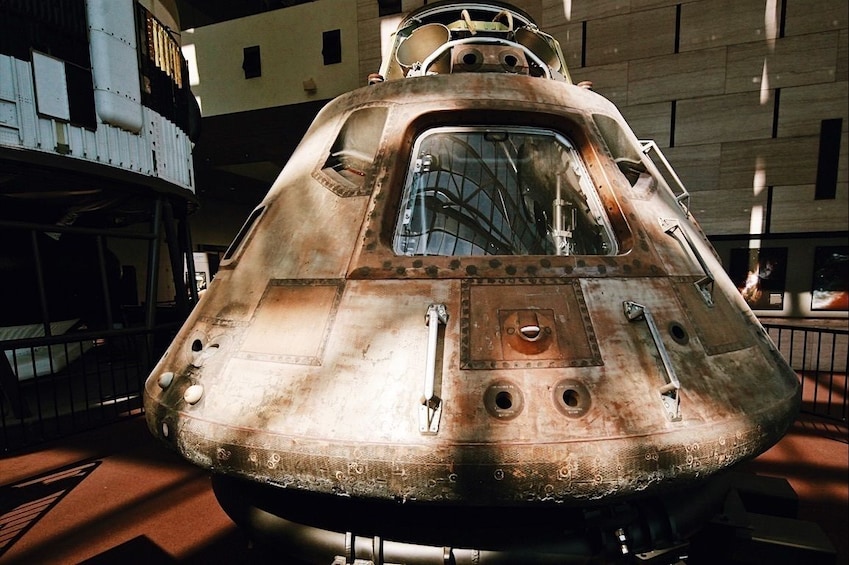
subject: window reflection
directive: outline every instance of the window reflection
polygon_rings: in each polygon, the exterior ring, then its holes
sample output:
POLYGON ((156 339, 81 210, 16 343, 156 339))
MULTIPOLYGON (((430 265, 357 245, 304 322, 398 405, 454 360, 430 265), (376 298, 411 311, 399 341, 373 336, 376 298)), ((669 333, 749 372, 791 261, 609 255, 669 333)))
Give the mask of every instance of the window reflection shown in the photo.
POLYGON ((433 129, 422 134, 415 143, 394 237, 394 252, 400 255, 604 255, 616 253, 617 249, 609 222, 583 162, 573 144, 560 134, 537 128, 500 128, 470 127, 433 129))

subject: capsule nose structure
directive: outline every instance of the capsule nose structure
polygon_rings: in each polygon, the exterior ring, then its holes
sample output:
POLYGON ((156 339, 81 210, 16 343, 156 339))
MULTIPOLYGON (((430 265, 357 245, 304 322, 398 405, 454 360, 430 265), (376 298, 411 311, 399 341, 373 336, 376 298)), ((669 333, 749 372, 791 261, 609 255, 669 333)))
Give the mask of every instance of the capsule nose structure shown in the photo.
POLYGON ((225 254, 219 272, 145 385, 145 411, 151 433, 192 463, 213 472, 215 493, 226 512, 251 535, 309 563, 573 563, 672 546, 711 518, 726 491, 725 471, 769 449, 787 431, 799 408, 799 382, 727 276, 689 208, 689 195, 655 144, 638 140, 615 106, 592 90, 572 84, 559 44, 521 11, 498 2, 442 2, 420 8, 404 19, 393 37, 393 49, 369 84, 331 101, 316 118, 294 154, 225 254))

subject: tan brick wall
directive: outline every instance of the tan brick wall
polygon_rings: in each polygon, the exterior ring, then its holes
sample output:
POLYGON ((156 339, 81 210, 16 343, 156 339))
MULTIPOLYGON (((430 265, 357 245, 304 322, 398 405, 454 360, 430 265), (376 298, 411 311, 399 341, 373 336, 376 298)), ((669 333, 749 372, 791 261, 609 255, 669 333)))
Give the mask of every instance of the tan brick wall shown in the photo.
POLYGON ((847 195, 849 188, 849 97, 847 90, 849 27, 845 0, 711 0, 680 1, 648 0, 582 2, 567 0, 542 0, 543 19, 537 23, 561 42, 574 81, 592 80, 595 90, 618 105, 639 137, 656 140, 692 194, 700 222, 708 234, 747 234, 757 222, 758 206, 767 206, 765 192, 771 187, 770 225, 762 228, 771 233, 848 230, 847 195), (822 120, 843 119, 837 195, 834 200, 814 200, 822 120))

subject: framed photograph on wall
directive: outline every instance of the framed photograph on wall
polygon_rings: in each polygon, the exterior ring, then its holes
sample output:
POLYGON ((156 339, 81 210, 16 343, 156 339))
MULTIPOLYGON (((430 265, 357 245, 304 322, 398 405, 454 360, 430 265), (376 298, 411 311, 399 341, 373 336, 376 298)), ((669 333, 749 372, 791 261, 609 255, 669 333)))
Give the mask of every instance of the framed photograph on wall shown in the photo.
POLYGON ((811 309, 815 311, 849 311, 849 246, 828 246, 826 247, 816 247, 814 256, 811 309))
POLYGON ((754 249, 744 248, 731 250, 729 268, 729 275, 749 306, 754 310, 783 310, 786 281, 787 247, 754 249))

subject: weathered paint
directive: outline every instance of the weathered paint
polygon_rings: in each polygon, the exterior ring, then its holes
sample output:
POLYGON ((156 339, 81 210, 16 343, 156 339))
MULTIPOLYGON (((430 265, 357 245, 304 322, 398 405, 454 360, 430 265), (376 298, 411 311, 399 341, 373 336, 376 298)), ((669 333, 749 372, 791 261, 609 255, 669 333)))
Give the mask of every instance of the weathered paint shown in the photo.
POLYGON ((145 403, 150 430, 192 462, 213 471, 280 488, 380 500, 493 506, 582 505, 670 491, 696 484, 769 448, 783 435, 799 408, 798 382, 732 284, 697 223, 679 203, 651 161, 636 149, 653 180, 631 183, 619 169, 598 125, 600 118, 617 125, 627 145, 640 145, 614 105, 592 91, 564 82, 519 75, 465 73, 387 81, 357 90, 332 101, 321 113, 258 209, 263 210, 248 236, 222 268, 146 384, 145 403), (397 256, 392 249, 392 233, 413 140, 424 128, 442 125, 544 126, 567 134, 578 146, 620 246, 613 256, 397 256), (371 167, 346 180, 322 170, 346 121, 355 114, 379 134, 371 167), (427 352, 426 312, 430 304, 444 304, 449 318, 439 331, 434 389, 441 411, 437 433, 421 433, 419 417, 427 352), (670 376, 661 361, 666 355, 680 385, 675 399, 681 413, 669 417, 670 376), (653 337, 647 320, 627 317, 624 303, 637 303, 650 312, 661 342, 653 337), (697 287, 707 268, 715 277, 707 300, 697 287), (201 383, 204 393, 195 404, 185 402, 185 390, 201 383), (166 371, 175 375, 167 388, 157 384, 166 371), (519 335, 523 327, 538 327, 540 334, 519 335), (677 221, 678 232, 665 227, 677 221))

